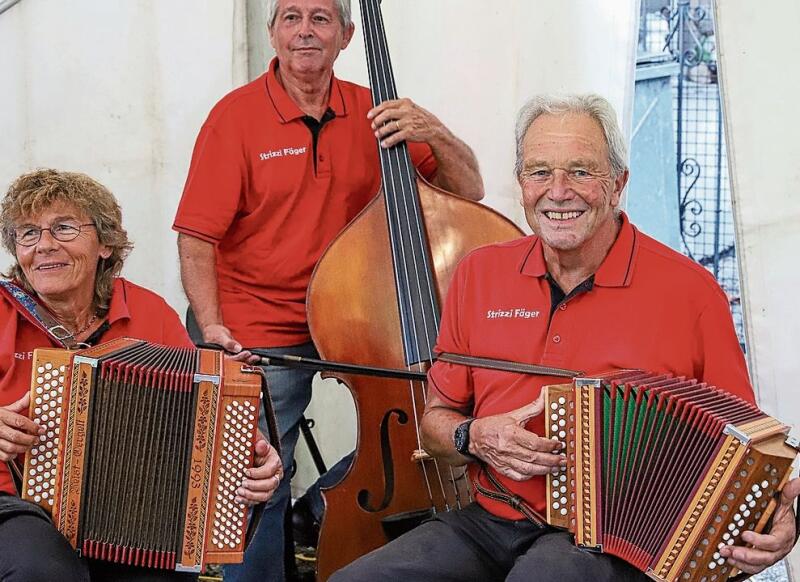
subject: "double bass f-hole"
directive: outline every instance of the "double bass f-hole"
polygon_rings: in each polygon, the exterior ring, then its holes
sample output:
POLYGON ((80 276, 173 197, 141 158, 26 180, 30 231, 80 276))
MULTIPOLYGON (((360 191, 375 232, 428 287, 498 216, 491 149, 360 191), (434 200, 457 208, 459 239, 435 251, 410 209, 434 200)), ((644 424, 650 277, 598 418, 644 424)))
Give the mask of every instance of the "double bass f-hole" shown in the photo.
POLYGON ((399 425, 405 425, 409 419, 408 414, 402 410, 393 408, 387 411, 383 418, 380 429, 381 463, 384 479, 384 487, 383 498, 379 505, 374 506, 372 502, 373 495, 366 489, 359 490, 357 497, 359 506, 366 511, 375 513, 385 510, 390 504, 392 499, 395 485, 394 470, 390 438, 390 426, 394 421, 399 425))

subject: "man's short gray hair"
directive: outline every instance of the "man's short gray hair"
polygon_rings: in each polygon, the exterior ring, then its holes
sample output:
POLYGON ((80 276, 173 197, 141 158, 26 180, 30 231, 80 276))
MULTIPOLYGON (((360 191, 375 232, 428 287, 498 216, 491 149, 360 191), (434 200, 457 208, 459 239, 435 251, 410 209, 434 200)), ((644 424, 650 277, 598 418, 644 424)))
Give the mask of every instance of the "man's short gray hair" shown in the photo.
MULTIPOLYGON (((340 22, 345 29, 349 27, 352 23, 351 10, 351 0, 334 0, 334 5, 336 6, 338 13, 340 22)), ((267 0, 266 2, 267 18, 268 28, 272 28, 277 17, 278 5, 279 0, 267 0)))
POLYGON ((617 121, 617 117, 611 104, 604 98, 595 94, 584 94, 582 95, 539 95, 530 100, 520 111, 516 125, 516 152, 515 175, 519 178, 523 169, 523 144, 527 131, 537 118, 544 114, 561 115, 571 113, 588 115, 597 121, 603 131, 609 151, 609 161, 614 177, 621 175, 627 168, 627 146, 617 121))

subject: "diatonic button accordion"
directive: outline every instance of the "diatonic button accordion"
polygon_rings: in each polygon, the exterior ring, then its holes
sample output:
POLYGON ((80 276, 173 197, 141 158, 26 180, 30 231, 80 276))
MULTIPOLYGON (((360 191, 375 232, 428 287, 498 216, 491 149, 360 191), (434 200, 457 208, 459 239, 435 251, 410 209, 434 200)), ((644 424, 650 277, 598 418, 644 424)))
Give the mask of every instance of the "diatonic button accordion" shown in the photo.
POLYGON ((744 530, 763 531, 776 507, 779 493, 789 476, 798 451, 795 442, 787 437, 790 428, 762 412, 754 405, 716 387, 685 378, 639 371, 624 371, 577 379, 570 384, 544 386, 546 437, 563 442, 567 463, 565 470, 547 476, 547 522, 571 530, 579 547, 610 553, 629 562, 655 580, 674 582, 721 582, 738 573, 718 552, 724 545, 745 545, 740 538, 744 530))
POLYGON ((233 500, 246 471, 253 464, 260 406, 261 376, 252 369, 224 357, 218 351, 168 347, 125 338, 82 350, 39 349, 34 352, 31 391, 30 418, 47 430, 25 458, 21 496, 51 512, 57 528, 83 556, 126 564, 198 572, 207 563, 242 562, 248 518, 247 507, 233 500))

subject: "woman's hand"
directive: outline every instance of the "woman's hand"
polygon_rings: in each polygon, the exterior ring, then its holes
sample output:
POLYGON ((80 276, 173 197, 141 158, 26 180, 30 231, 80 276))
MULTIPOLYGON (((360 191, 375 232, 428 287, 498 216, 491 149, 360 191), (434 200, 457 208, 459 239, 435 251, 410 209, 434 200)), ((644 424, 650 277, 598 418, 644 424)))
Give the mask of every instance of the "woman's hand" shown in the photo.
POLYGON ((255 446, 255 461, 253 467, 245 471, 245 478, 236 492, 235 501, 249 505, 266 502, 271 498, 283 478, 283 469, 280 457, 277 452, 259 432, 255 446))
POLYGON ((7 461, 14 459, 17 455, 27 452, 38 440, 38 436, 44 433, 45 429, 21 414, 29 409, 30 403, 30 394, 26 393, 22 398, 8 406, 0 408, 0 460, 7 461))

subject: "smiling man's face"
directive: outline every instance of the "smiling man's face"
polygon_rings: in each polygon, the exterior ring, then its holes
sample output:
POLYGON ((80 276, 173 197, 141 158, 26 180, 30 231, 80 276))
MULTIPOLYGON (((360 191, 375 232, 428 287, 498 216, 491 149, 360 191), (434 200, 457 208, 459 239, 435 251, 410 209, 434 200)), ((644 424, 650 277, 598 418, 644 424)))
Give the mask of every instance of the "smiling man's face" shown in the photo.
POLYGON ((275 50, 281 69, 298 76, 328 75, 332 70, 333 64, 340 51, 348 46, 353 34, 353 25, 345 29, 342 25, 334 0, 280 0, 274 22, 269 31, 271 44, 275 50))
POLYGON ((523 165, 519 179, 522 190, 522 201, 528 223, 547 246, 558 251, 575 251, 591 245, 594 238, 601 233, 615 232, 616 226, 615 210, 619 204, 621 194, 627 179, 627 172, 619 176, 614 176, 611 168, 606 140, 600 125, 595 119, 586 114, 567 113, 562 115, 544 114, 537 118, 527 131, 523 144, 523 165))

